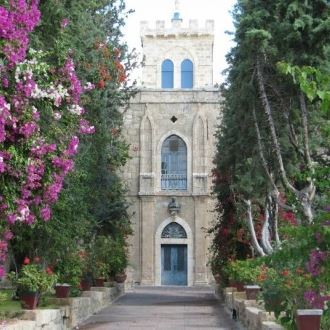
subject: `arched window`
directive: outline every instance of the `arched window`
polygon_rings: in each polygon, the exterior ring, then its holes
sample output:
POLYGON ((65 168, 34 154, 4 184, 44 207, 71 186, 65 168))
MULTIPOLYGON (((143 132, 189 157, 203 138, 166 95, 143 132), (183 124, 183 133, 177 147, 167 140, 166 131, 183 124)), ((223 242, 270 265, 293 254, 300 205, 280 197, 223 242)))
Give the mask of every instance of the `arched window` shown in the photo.
POLYGON ((185 229, 179 224, 175 222, 172 222, 166 226, 163 230, 161 236, 161 238, 182 238, 186 239, 187 237, 187 235, 185 229))
POLYGON ((161 186, 162 190, 187 190, 187 148, 185 143, 182 139, 175 135, 170 135, 164 142, 162 146, 161 153, 161 186))
POLYGON ((168 59, 167 59, 163 61, 161 71, 162 69, 162 78, 161 87, 164 88, 173 88, 174 82, 174 66, 172 61, 168 59))
POLYGON ((193 63, 189 59, 185 59, 181 64, 181 88, 193 88, 193 63))

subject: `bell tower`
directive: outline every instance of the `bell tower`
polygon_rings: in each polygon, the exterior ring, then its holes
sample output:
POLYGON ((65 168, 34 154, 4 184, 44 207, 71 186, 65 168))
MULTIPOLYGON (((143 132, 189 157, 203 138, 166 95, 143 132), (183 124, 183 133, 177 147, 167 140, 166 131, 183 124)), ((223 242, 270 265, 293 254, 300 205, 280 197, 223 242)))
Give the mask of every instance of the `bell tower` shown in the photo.
POLYGON ((218 90, 213 87, 213 57, 214 23, 211 19, 199 25, 197 20, 185 21, 181 15, 180 1, 176 0, 173 16, 169 22, 159 20, 154 23, 141 22, 141 36, 145 65, 142 72, 142 85, 135 97, 131 99, 129 108, 124 114, 124 126, 123 133, 131 147, 130 158, 123 172, 123 177, 129 188, 130 212, 133 216, 134 232, 131 243, 131 263, 134 269, 133 281, 146 285, 205 285, 213 281, 207 262, 209 238, 205 236, 204 228, 208 228, 213 216, 214 204, 211 192, 213 160, 215 149, 214 135, 220 111, 220 95, 218 90))
POLYGON ((192 88, 197 89, 213 86, 213 55, 214 33, 214 20, 208 20, 201 26, 198 25, 198 20, 189 20, 187 25, 181 17, 179 0, 175 0, 175 10, 169 26, 166 26, 165 21, 158 20, 153 27, 148 21, 142 21, 140 26, 141 32, 141 38, 145 60, 145 65, 142 72, 143 87, 148 88, 162 88, 162 77, 165 72, 173 72, 173 88, 184 88, 182 82, 182 71, 186 72, 190 68, 182 68, 182 63, 185 59, 191 61, 193 73, 193 84, 192 88), (162 65, 166 60, 170 60, 172 64, 164 68, 162 65))

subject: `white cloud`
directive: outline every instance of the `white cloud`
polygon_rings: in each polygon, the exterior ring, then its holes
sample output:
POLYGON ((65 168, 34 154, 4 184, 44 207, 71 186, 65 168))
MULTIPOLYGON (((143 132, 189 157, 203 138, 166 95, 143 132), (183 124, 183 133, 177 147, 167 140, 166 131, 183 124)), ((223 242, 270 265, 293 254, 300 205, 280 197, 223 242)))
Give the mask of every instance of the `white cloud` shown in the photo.
MULTIPOLYGON (((180 12, 183 19, 183 25, 191 19, 198 19, 201 25, 207 19, 213 19, 215 23, 214 63, 214 83, 222 82, 224 78, 221 73, 227 66, 225 56, 233 45, 232 36, 227 35, 224 31, 233 31, 234 29, 232 22, 232 18, 229 12, 233 7, 237 0, 205 0, 201 1, 191 0, 180 0, 180 12)), ((127 9, 132 9, 136 11, 128 17, 124 31, 124 37, 131 49, 135 47, 140 54, 142 51, 140 37, 140 21, 145 20, 150 21, 150 25, 155 23, 156 20, 165 20, 168 25, 174 13, 174 0, 126 0, 126 5, 127 9)), ((140 72, 138 71, 132 75, 140 81, 140 72)))

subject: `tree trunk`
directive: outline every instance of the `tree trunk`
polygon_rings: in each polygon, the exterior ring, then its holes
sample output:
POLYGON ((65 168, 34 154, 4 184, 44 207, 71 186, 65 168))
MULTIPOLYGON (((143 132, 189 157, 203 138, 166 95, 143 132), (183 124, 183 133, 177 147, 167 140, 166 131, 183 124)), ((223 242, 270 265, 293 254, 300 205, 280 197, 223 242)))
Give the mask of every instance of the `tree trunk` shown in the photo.
POLYGON ((248 200, 243 201, 246 203, 247 207, 247 222, 248 226, 252 239, 252 244, 257 253, 262 256, 265 256, 266 254, 261 246, 260 246, 258 241, 256 235, 253 222, 252 211, 251 202, 252 201, 248 200))
MULTIPOLYGON (((283 184, 289 190, 295 194, 299 201, 302 208, 303 213, 306 219, 308 224, 311 224, 313 220, 312 204, 315 194, 315 187, 311 179, 309 185, 309 186, 299 191, 293 187, 290 183, 287 178, 285 169, 283 163, 279 142, 277 136, 271 108, 266 91, 265 87, 263 74, 261 69, 261 65, 259 59, 257 61, 257 80, 261 99, 270 129, 272 141, 275 149, 275 153, 279 164, 280 172, 283 184)), ((308 140, 307 117, 307 111, 306 107, 305 100, 302 94, 300 96, 300 103, 301 107, 303 128, 304 142, 304 152, 306 160, 308 167, 312 169, 312 164, 309 153, 308 140)))

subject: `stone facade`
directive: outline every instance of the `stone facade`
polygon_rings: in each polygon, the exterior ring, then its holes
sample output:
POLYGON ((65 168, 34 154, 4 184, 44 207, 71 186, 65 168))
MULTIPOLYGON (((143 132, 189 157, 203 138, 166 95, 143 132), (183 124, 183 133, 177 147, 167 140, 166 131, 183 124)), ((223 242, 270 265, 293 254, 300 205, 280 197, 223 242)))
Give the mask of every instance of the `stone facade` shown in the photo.
POLYGON ((130 211, 133 216, 134 235, 131 240, 131 264, 134 270, 133 281, 146 285, 158 285, 162 284, 161 244, 183 244, 187 246, 187 285, 205 285, 211 281, 211 276, 207 265, 209 240, 206 236, 205 231, 213 217, 214 202, 210 196, 212 180, 211 174, 215 145, 214 133, 220 114, 220 93, 212 87, 213 57, 213 21, 207 21, 204 27, 199 28, 196 21, 190 21, 189 27, 182 27, 181 19, 172 21, 171 27, 166 28, 163 21, 157 21, 155 28, 150 28, 147 22, 141 22, 141 33, 146 65, 143 70, 143 86, 131 101, 129 108, 124 111, 124 135, 130 144, 130 159, 123 171, 122 175, 129 188, 128 198, 131 203, 130 211), (173 134, 183 140, 187 149, 187 185, 186 189, 170 190, 162 189, 161 181, 162 165, 161 151, 164 141, 173 134), (180 89, 180 64, 185 59, 191 60, 194 68, 192 89, 180 89), (166 59, 170 59, 174 65, 174 89, 161 89, 161 64, 166 59), (184 228, 188 238, 161 238, 162 231, 170 222, 176 222, 184 228), (171 215, 167 207, 173 197, 180 206, 180 211, 171 215))

